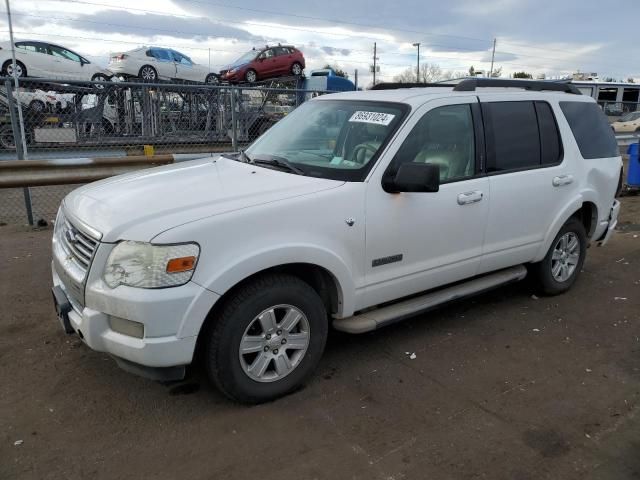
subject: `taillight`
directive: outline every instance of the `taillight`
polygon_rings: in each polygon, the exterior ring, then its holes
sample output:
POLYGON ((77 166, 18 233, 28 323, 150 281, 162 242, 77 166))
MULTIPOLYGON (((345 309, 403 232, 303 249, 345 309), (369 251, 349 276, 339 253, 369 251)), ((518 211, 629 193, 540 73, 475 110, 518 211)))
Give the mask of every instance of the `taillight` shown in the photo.
POLYGON ((121 61, 128 57, 128 55, 124 54, 119 54, 114 56, 113 55, 112 59, 121 61))

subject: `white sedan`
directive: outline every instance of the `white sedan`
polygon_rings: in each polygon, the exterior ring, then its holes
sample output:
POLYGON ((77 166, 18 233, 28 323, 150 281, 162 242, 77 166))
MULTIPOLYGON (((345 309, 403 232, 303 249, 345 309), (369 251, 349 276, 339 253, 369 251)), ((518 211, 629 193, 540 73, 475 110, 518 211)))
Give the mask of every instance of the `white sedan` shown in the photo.
MULTIPOLYGON (((42 41, 21 40, 15 42, 16 68, 16 76, 21 77, 39 77, 51 79, 109 81, 113 74, 107 70, 91 62, 84 57, 62 46, 42 41)), ((10 42, 0 42, 0 55, 1 73, 5 76, 14 76, 11 47, 10 42)))
POLYGON ((161 79, 166 80, 178 80, 216 84, 220 83, 218 74, 212 72, 205 66, 195 63, 186 55, 171 49, 155 47, 141 47, 130 51, 111 53, 109 67, 116 75, 126 78, 136 77, 148 82, 154 82, 161 79))

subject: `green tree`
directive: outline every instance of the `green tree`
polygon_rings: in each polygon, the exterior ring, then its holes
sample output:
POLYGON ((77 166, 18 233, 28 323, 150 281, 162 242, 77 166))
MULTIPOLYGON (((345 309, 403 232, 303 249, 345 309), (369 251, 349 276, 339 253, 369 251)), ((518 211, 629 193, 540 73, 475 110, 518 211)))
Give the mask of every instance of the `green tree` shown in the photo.
POLYGON ((332 69, 338 77, 349 78, 349 75, 343 70, 339 67, 335 65, 326 64, 323 68, 326 69, 332 69))
POLYGON ((532 79, 533 77, 533 75, 529 73, 522 71, 520 72, 516 72, 513 74, 513 78, 528 79, 532 79))

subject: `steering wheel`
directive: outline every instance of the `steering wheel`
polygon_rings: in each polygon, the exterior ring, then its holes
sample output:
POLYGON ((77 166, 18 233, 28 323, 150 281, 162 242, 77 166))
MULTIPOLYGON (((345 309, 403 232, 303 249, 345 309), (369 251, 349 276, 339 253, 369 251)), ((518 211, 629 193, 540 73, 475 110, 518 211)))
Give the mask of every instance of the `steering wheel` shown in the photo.
POLYGON ((365 163, 366 152, 368 151, 372 153, 372 156, 377 152, 378 148, 372 145, 368 144, 360 144, 355 147, 353 153, 353 157, 354 161, 361 164, 365 163), (362 154, 359 153, 362 152, 362 154))

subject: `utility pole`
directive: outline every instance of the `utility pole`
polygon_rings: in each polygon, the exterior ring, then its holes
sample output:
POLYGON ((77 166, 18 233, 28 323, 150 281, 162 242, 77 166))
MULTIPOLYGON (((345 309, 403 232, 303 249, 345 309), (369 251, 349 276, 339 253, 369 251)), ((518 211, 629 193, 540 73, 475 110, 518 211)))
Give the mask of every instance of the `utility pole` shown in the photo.
POLYGON ((376 81, 377 60, 377 45, 375 41, 374 43, 373 63, 373 84, 375 87, 376 81))
POLYGON ((210 73, 211 71, 211 48, 209 48, 208 51, 208 67, 210 73))
POLYGON ((358 88, 358 69, 355 69, 354 75, 354 79, 355 89, 357 92, 358 88))
MULTIPOLYGON (((15 44, 13 35, 12 20, 9 0, 5 0, 8 21, 12 58, 12 75, 18 97, 16 102, 18 111, 20 134, 20 139, 22 148, 18 148, 18 138, 16 138, 16 130, 13 124, 12 129, 16 146, 16 150, 19 160, 23 160, 28 158, 27 148, 22 107, 21 101, 19 97, 19 78, 17 72, 17 63, 15 53, 15 44)), ((28 220, 29 224, 33 226, 34 223, 30 187, 23 187, 23 193, 28 220)), ((14 115, 12 102, 9 102, 12 119, 14 115)), ((7 95, 10 100, 13 92, 7 91, 7 95)), ((7 90, 10 90, 9 82, 6 82, 7 90)))
POLYGON ((489 75, 489 78, 492 78, 493 71, 494 65, 495 56, 496 44, 496 38, 494 38, 493 45, 492 58, 491 63, 491 67, 489 75))
POLYGON ((416 42, 418 43, 413 43, 413 47, 417 47, 417 69, 416 78, 418 83, 420 83, 420 42, 416 42))

